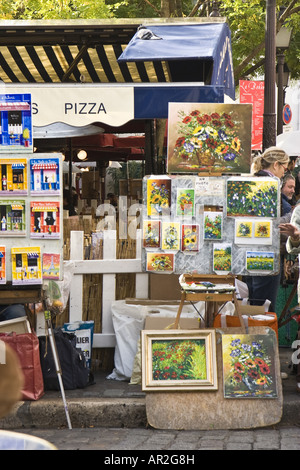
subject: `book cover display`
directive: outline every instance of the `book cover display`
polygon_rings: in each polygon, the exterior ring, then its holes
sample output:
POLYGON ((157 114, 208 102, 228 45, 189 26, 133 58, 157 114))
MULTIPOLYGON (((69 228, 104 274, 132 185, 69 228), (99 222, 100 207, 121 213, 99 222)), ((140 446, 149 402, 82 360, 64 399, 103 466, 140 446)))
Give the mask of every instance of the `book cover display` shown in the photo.
POLYGON ((0 152, 33 152, 32 123, 31 94, 0 94, 0 152))
POLYGON ((0 154, 0 227, 1 235, 5 241, 0 248, 0 284, 5 284, 10 282, 14 285, 24 285, 41 284, 43 279, 62 279, 63 271, 62 198, 61 184, 62 180, 62 154, 40 154, 33 156, 27 148, 28 154, 15 153, 10 156, 0 154))

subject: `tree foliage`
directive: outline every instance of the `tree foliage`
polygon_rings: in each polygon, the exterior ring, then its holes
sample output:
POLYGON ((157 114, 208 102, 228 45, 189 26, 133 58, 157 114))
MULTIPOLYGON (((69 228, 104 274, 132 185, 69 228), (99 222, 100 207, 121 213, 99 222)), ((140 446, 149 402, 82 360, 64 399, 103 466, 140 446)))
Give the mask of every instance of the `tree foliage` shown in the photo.
MULTIPOLYGON (((209 16, 212 12, 212 4, 217 2, 221 16, 226 18, 231 30, 234 71, 236 81, 243 77, 248 78, 255 77, 256 72, 262 73, 265 53, 264 49, 266 16, 266 0, 224 0, 216 2, 205 0, 2 0, 0 6, 0 19, 12 20, 21 19, 79 19, 122 18, 197 17, 209 16)), ((278 16, 281 7, 287 7, 278 21, 278 27, 285 21, 287 25, 293 29, 290 47, 285 53, 287 63, 291 71, 291 76, 296 79, 300 77, 300 0, 277 0, 276 5, 278 16)))

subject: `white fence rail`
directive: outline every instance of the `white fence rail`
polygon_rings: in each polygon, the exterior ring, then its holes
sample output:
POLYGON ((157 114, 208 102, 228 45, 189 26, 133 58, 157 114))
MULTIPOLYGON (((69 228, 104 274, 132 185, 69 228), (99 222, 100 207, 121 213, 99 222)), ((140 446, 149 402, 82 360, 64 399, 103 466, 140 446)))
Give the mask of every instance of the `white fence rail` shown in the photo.
POLYGON ((70 259, 74 264, 74 274, 70 291, 69 314, 69 322, 81 321, 83 312, 82 302, 83 296, 83 274, 103 274, 102 293, 102 333, 94 333, 93 344, 93 348, 109 348, 115 346, 115 336, 112 319, 111 310, 111 304, 115 300, 116 278, 116 274, 121 273, 136 273, 136 281, 135 298, 148 299, 148 274, 142 272, 141 259, 141 241, 142 237, 141 230, 137 230, 136 249, 136 259, 116 259, 116 230, 105 230, 103 233, 103 259, 99 260, 84 260, 84 232, 76 231, 71 231, 70 248, 70 259))

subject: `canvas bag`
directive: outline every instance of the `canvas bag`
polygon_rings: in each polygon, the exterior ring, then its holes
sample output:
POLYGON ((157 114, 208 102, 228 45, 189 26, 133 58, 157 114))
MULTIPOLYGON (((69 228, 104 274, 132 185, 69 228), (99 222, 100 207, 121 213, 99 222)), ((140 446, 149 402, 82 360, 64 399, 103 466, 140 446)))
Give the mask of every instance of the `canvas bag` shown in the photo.
MULTIPOLYGON (((84 388, 93 382, 93 377, 86 363, 84 355, 80 350, 76 348, 76 334, 64 332, 59 328, 53 330, 53 333, 56 345, 57 352, 61 367, 63 387, 67 390, 71 390, 79 388, 84 388)), ((60 390, 60 387, 49 338, 46 336, 39 336, 40 348, 40 358, 45 390, 60 390)))
POLYGON ((12 348, 16 353, 19 359, 20 365, 24 378, 24 384, 22 390, 22 400, 37 400, 43 396, 44 392, 44 386, 40 360, 39 345, 39 340, 35 333, 31 333, 17 334, 13 332, 11 333, 0 333, 0 339, 12 348))

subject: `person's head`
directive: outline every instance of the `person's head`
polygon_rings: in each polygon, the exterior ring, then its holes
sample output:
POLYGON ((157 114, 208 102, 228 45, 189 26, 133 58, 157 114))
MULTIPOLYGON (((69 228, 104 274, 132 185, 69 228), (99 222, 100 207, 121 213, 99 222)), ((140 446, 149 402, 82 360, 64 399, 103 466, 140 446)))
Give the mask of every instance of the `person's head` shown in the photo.
POLYGON ((289 161, 289 157, 287 153, 283 150, 276 147, 271 147, 265 151, 262 155, 258 156, 253 159, 252 168, 252 172, 255 174, 262 170, 267 170, 275 176, 282 179, 285 173, 288 168, 289 161))
POLYGON ((295 168, 298 157, 299 156, 290 156, 289 160, 288 169, 288 170, 292 172, 295 168))
POLYGON ((281 191, 288 199, 292 199, 293 196, 295 192, 295 179, 291 174, 287 174, 283 179, 281 191))

